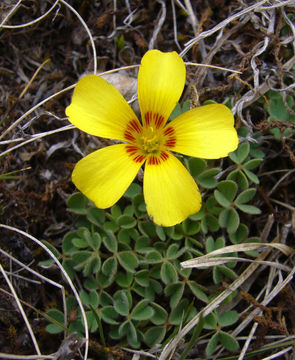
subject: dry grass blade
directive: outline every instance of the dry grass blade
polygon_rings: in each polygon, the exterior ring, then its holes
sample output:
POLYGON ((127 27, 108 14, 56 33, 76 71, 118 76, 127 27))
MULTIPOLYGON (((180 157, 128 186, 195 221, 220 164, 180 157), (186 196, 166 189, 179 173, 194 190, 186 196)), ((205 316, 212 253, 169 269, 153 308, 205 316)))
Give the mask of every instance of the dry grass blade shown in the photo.
POLYGON ((36 339, 33 331, 29 321, 23 308, 15 290, 4 269, 0 263, 0 270, 13 295, 16 302, 18 308, 22 316, 30 335, 36 351, 38 355, 41 355, 40 349, 39 348, 38 343, 36 339))
MULTIPOLYGON (((243 272, 234 282, 230 284, 226 290, 225 290, 219 295, 201 311, 182 329, 180 333, 167 344, 164 348, 160 356, 159 360, 165 360, 169 359, 170 354, 174 352, 177 346, 179 341, 192 329, 197 325, 202 315, 204 317, 209 314, 219 306, 230 294, 241 286, 255 271, 260 265, 256 263, 252 263, 243 272)), ((262 240, 265 241, 267 239, 273 223, 274 221, 272 214, 266 223, 261 236, 262 240)), ((268 249, 261 254, 256 260, 264 260, 269 254, 271 250, 268 249)))
POLYGON ((0 29, 3 28, 13 29, 26 27, 35 24, 39 21, 45 18, 56 6, 60 0, 56 0, 54 4, 49 8, 49 10, 39 17, 27 23, 16 25, 5 25, 5 24, 8 20, 18 8, 22 1, 23 0, 20 0, 13 8, 9 13, 4 19, 0 25, 0 29))
POLYGON ((181 265, 184 268, 195 268, 199 267, 208 266, 217 265, 216 262, 222 262, 222 263, 230 261, 229 259, 234 259, 232 258, 228 257, 226 261, 221 261, 226 258, 213 258, 217 255, 222 255, 230 253, 255 250, 268 247, 275 248, 279 250, 287 256, 291 255, 295 253, 294 249, 284 244, 272 243, 246 243, 244 244, 240 244, 228 246, 211 252, 210 253, 200 257, 182 262, 181 265))
POLYGON ((85 334, 85 345, 84 360, 88 359, 87 358, 88 350, 88 341, 89 337, 88 326, 86 315, 84 308, 78 293, 74 285, 67 272, 66 272, 61 264, 54 254, 40 241, 31 235, 30 235, 23 231, 13 227, 2 224, 0 224, 0 228, 4 228, 11 231, 16 232, 38 244, 41 248, 47 252, 52 259, 53 259, 67 281, 75 297, 80 309, 83 321, 84 328, 85 334))

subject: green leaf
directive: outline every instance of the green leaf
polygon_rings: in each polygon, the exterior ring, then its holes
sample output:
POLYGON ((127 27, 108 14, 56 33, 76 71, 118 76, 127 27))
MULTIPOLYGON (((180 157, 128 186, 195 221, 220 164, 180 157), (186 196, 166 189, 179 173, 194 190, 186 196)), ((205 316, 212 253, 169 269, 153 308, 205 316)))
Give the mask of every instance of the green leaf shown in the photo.
POLYGON ((88 251, 82 251, 75 253, 72 257, 75 265, 73 269, 80 270, 84 267, 86 262, 91 258, 92 254, 92 252, 88 251))
POLYGON ((256 189, 252 188, 251 188, 244 191, 240 194, 238 196, 235 201, 235 204, 238 205, 247 203, 254 197, 256 193, 256 189))
POLYGON ((204 318, 204 328, 210 330, 215 329, 217 326, 217 320, 216 316, 214 312, 213 312, 209 314, 204 318))
POLYGON ((160 325, 165 324, 166 321, 168 317, 168 313, 167 312, 163 307, 158 304, 154 303, 156 302, 151 302, 151 304, 150 304, 154 311, 154 312, 150 319, 152 323, 156 325, 160 325))
POLYGON ((239 170, 235 170, 231 172, 230 172, 227 177, 228 180, 231 180, 237 183, 239 187, 243 190, 245 190, 248 188, 249 184, 247 178, 243 172, 239 170))
MULTIPOLYGON (((42 243, 54 254, 57 259, 60 259, 61 255, 57 249, 49 242, 45 240, 42 240, 42 243)), ((69 234, 68 232, 67 236, 69 234)))
POLYGON ((85 239, 81 238, 74 238, 73 240, 72 238, 72 243, 73 243, 75 247, 79 248, 83 248, 88 247, 88 243, 85 239))
POLYGON ((139 301, 132 311, 131 316, 132 319, 141 321, 142 320, 147 320, 151 318, 153 316, 154 312, 152 308, 152 307, 149 306, 149 301, 145 299, 139 301))
POLYGON ((242 164, 245 159, 246 159, 248 155, 250 150, 250 146, 248 142, 243 142, 245 143, 240 144, 237 150, 229 154, 229 156, 232 160, 233 161, 238 164, 242 164))
POLYGON ((251 181, 256 184, 259 184, 259 179, 252 171, 245 169, 244 168, 244 172, 251 181))
POLYGON ((115 310, 113 306, 109 305, 108 306, 104 306, 101 310, 101 316, 104 321, 108 324, 114 325, 119 324, 119 322, 115 320, 117 319, 119 315, 115 310))
POLYGON ((131 199, 133 198, 137 195, 142 193, 142 189, 140 185, 135 183, 132 183, 127 190, 124 195, 124 197, 131 198, 131 199))
POLYGON ((147 236, 151 238, 152 238, 156 236, 156 228, 154 224, 150 221, 142 221, 140 222, 138 227, 142 234, 147 236))
POLYGON ((228 278, 232 280, 235 280, 238 276, 233 270, 224 265, 220 265, 217 267, 220 272, 228 278))
POLYGON ((168 262, 164 262, 161 267, 161 278, 164 283, 167 284, 175 282, 178 280, 177 272, 175 268, 172 264, 168 262))
POLYGON ((106 276, 110 276, 111 277, 115 275, 117 271, 117 259, 114 257, 108 257, 104 262, 101 268, 102 273, 106 276))
POLYGON ((126 272, 118 272, 116 278, 116 282, 120 287, 125 288, 123 287, 127 288, 130 287, 133 281, 133 274, 129 272, 125 273, 126 272))
POLYGON ((108 250, 112 253, 116 253, 117 251, 117 242, 115 236, 111 233, 109 232, 107 235, 102 237, 102 241, 104 245, 107 249, 108 250))
POLYGON ((158 236, 161 239, 159 240, 165 241, 166 237, 166 235, 163 227, 161 226, 156 226, 156 232, 158 236))
POLYGON ((228 180, 224 180, 220 182, 219 182, 217 186, 217 188, 224 196, 229 202, 232 202, 236 195, 238 187, 236 183, 234 181, 228 180))
POLYGON ((169 246, 166 253, 166 258, 172 260, 176 259, 177 258, 181 255, 182 255, 183 251, 179 252, 178 249, 179 249, 179 245, 175 243, 169 246))
POLYGON ((133 273, 138 265, 138 260, 136 256, 133 252, 129 251, 122 251, 118 253, 118 260, 121 266, 128 272, 129 272, 133 273))
POLYGON ((205 188, 210 189, 216 187, 217 183, 217 181, 215 177, 219 172, 220 174, 220 168, 211 168, 201 173, 197 178, 197 182, 202 186, 205 188))
POLYGON ((222 327, 229 326, 237 322, 239 317, 239 313, 238 315, 237 311, 231 310, 219 315, 218 316, 218 322, 222 327))
POLYGON ((103 229, 107 232, 112 232, 114 233, 119 230, 119 228, 118 224, 114 221, 108 221, 103 224, 103 229))
POLYGON ((187 219, 182 223, 183 231, 186 235, 190 235, 191 236, 197 234, 200 230, 200 222, 198 221, 192 221, 189 219, 187 219))
POLYGON ((239 225, 239 216, 236 210, 232 208, 227 208, 229 209, 225 209, 220 213, 219 218, 219 223, 221 227, 226 228, 229 234, 235 232, 237 229, 239 225))
POLYGON ((209 300, 206 294, 201 290, 200 286, 198 286, 196 282, 191 280, 192 281, 188 281, 187 283, 191 290, 194 295, 200 300, 208 304, 209 300))
POLYGON ((249 231, 248 228, 245 224, 240 224, 236 232, 232 233, 229 235, 230 239, 233 244, 238 244, 244 241, 248 235, 249 231))
MULTIPOLYGON (((77 248, 73 245, 72 241, 73 239, 78 237, 77 233, 75 232, 68 232, 64 237, 62 245, 62 252, 65 254, 71 254, 77 251, 77 248)), ((46 243, 45 244, 47 247, 46 243)))
POLYGON ((101 227, 104 222, 105 218, 105 214, 104 210, 96 208, 92 208, 87 211, 87 219, 93 224, 99 227, 101 227))
POLYGON ((165 289, 165 295, 169 297, 170 297, 170 305, 171 309, 175 308, 175 307, 179 302, 183 295, 184 289, 184 283, 179 281, 180 282, 177 282, 167 285, 165 289))
POLYGON ((113 300, 111 296, 106 292, 105 291, 101 291, 100 295, 99 296, 99 302, 102 306, 106 306, 111 305, 113 304, 113 300))
POLYGON ((188 161, 188 166, 190 174, 194 177, 198 176, 200 174, 205 170, 206 166, 207 165, 205 160, 197 158, 189 158, 188 161))
POLYGON ((152 347, 157 344, 161 344, 165 336, 166 332, 166 327, 164 326, 155 326, 150 328, 145 332, 144 336, 144 340, 146 344, 150 347, 152 347))
POLYGON ((147 287, 149 284, 149 271, 147 270, 141 270, 137 272, 135 276, 135 280, 139 285, 143 287, 147 287))
POLYGON ((161 254, 157 251, 156 250, 152 250, 148 252, 145 257, 145 262, 151 264, 163 263, 162 262, 162 258, 161 254))
POLYGON ((238 208, 242 211, 249 214, 256 215, 260 214, 261 212, 261 210, 260 209, 256 207, 251 205, 247 205, 241 204, 242 205, 237 205, 238 208))
POLYGON ((86 264, 83 270, 83 274, 88 277, 89 275, 97 273, 100 269, 101 265, 101 260, 99 256, 100 255, 95 255, 97 256, 92 256, 91 260, 86 264))
POLYGON ((256 168, 262 161, 262 159, 256 159, 258 158, 250 160, 243 164, 243 168, 248 170, 252 170, 256 168))
POLYGON ((76 213, 74 214, 84 215, 87 213, 87 209, 86 208, 88 200, 80 193, 75 193, 69 197, 66 202, 67 206, 71 212, 76 213))
POLYGON ((136 224, 136 219, 135 221, 134 217, 126 215, 122 215, 118 217, 117 220, 118 225, 120 225, 120 227, 124 229, 128 229, 133 228, 136 224))
POLYGON ((225 348, 230 351, 233 352, 238 351, 239 347, 239 345, 237 341, 234 337, 227 333, 223 331, 219 331, 219 340, 224 347, 225 348))
POLYGON ((212 355, 215 351, 219 341, 219 332, 216 332, 210 339, 206 347, 206 354, 208 357, 212 355))
POLYGON ((214 193, 215 198, 220 205, 226 208, 229 208, 231 204, 231 203, 219 190, 215 190, 214 193))
POLYGON ((62 330, 63 332, 64 324, 64 313, 59 310, 55 309, 51 309, 47 311, 46 314, 47 315, 53 319, 58 323, 62 325, 62 327, 60 327, 56 324, 55 326, 62 330))
POLYGON ((169 318, 169 323, 173 325, 178 325, 183 321, 186 311, 188 307, 188 300, 186 299, 182 299, 179 303, 171 312, 169 318))
POLYGON ((130 295, 128 295, 128 292, 124 290, 118 290, 114 295, 113 299, 114 301, 114 307, 117 312, 121 315, 123 316, 127 316, 131 307, 132 303, 132 300, 130 295))

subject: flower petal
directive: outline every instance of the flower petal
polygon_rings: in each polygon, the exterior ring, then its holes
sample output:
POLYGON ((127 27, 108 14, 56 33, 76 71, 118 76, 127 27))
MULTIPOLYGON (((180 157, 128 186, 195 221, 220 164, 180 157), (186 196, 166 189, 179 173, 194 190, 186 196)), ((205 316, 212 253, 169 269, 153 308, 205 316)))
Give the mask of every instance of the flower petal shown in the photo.
POLYGON ((164 226, 172 226, 181 222, 191 215, 199 211, 201 206, 201 195, 195 182, 183 165, 175 156, 170 153, 166 153, 168 156, 162 161, 156 162, 147 161, 145 166, 144 179, 144 195, 148 213, 156 224, 164 226))
POLYGON ((185 83, 186 72, 184 63, 181 57, 175 52, 163 53, 157 50, 150 50, 143 56, 139 70, 138 79, 138 97, 142 118, 143 124, 153 120, 158 128, 164 126, 168 118, 175 107, 182 93, 185 83))
POLYGON ((111 206, 118 201, 130 185, 140 168, 144 160, 140 161, 133 160, 128 153, 126 148, 127 144, 117 144, 100 149, 88 155, 77 163, 72 174, 72 179, 77 188, 92 201, 93 201, 98 208, 106 208, 111 206))
POLYGON ((65 110, 70 122, 82 130, 92 135, 108 138, 116 139, 125 141, 124 132, 129 121, 133 120, 139 123, 136 116, 131 108, 123 97, 115 87, 102 78, 96 75, 88 75, 79 80, 75 88, 72 99, 72 103, 65 110))
POLYGON ((172 150, 186 155, 208 159, 215 159, 227 156, 228 154, 236 149, 238 145, 238 138, 237 133, 234 127, 234 118, 232 113, 225 105, 219 104, 212 104, 198 107, 184 113, 169 123, 169 127, 172 127, 175 131, 176 143, 172 150))

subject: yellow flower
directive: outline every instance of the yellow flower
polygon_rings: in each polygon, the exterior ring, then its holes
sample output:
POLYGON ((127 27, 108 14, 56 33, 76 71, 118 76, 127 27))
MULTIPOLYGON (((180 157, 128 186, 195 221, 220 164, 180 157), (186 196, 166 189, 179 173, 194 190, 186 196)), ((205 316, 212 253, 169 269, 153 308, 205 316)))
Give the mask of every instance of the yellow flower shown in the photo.
POLYGON ((76 85, 71 103, 66 110, 69 121, 83 131, 96 136, 119 140, 124 143, 109 146, 95 151, 78 162, 73 170, 72 179, 77 188, 96 204, 97 208, 108 208, 118 201, 127 189, 144 163, 145 167, 143 185, 144 196, 148 213, 157 225, 171 226, 181 222, 189 216, 199 211, 201 206, 201 195, 194 180, 182 164, 171 152, 172 151, 190 156, 208 159, 215 159, 224 157, 237 148, 238 140, 231 111, 225 105, 215 104, 198 107, 186 112, 167 123, 168 118, 179 100, 185 84, 186 72, 184 62, 176 52, 163 53, 157 50, 149 50, 142 59, 138 76, 138 98, 142 119, 141 123, 131 108, 116 88, 97 75, 89 75, 82 78, 76 85))

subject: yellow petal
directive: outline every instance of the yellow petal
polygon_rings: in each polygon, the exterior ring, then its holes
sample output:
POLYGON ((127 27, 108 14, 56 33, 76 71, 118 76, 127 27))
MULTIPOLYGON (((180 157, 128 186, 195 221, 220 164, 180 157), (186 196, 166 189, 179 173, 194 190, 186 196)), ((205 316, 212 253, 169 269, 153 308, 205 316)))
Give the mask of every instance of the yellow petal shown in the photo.
POLYGON ((232 113, 225 105, 219 104, 212 104, 195 108, 189 111, 184 113, 169 123, 169 127, 171 127, 175 130, 176 144, 171 150, 187 155, 197 157, 208 159, 216 159, 227 156, 229 152, 234 151, 238 145, 238 138, 237 133, 234 127, 234 118, 232 113))
POLYGON ((164 53, 157 50, 150 50, 143 56, 139 70, 138 79, 138 97, 143 124, 153 122, 158 129, 164 125, 179 100, 185 84, 185 80, 186 72, 184 63, 181 57, 175 52, 164 53))
POLYGON ((123 97, 115 87, 102 78, 96 75, 88 75, 79 80, 74 90, 71 104, 65 110, 70 122, 80 129, 92 135, 121 140, 125 141, 124 133, 130 120, 133 120, 139 123, 136 116, 131 108, 123 97))
POLYGON ((99 208, 106 208, 111 206, 118 201, 125 192, 133 180, 145 159, 139 159, 142 161, 134 160, 125 147, 129 146, 125 144, 117 144, 100 149, 92 153, 81 160, 77 163, 72 174, 72 179, 77 188, 99 208))
POLYGON ((164 153, 169 156, 164 156, 162 161, 154 162, 148 160, 145 165, 144 180, 144 195, 148 213, 156 224, 164 226, 172 226, 181 222, 191 215, 199 211, 201 206, 201 195, 195 182, 183 165, 175 156, 170 153, 164 153))

